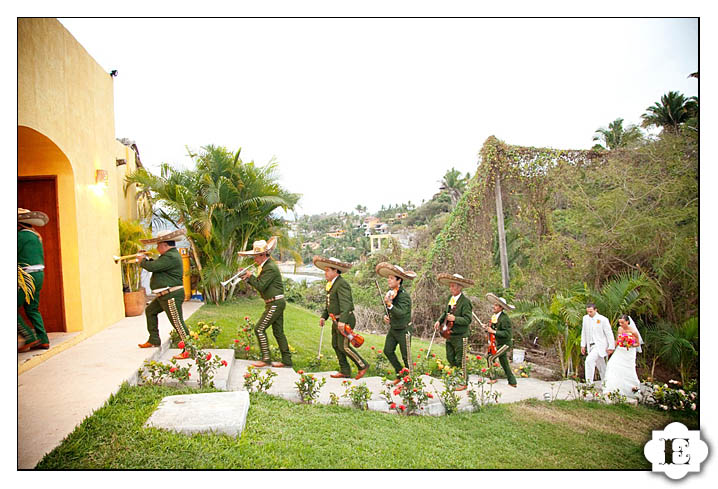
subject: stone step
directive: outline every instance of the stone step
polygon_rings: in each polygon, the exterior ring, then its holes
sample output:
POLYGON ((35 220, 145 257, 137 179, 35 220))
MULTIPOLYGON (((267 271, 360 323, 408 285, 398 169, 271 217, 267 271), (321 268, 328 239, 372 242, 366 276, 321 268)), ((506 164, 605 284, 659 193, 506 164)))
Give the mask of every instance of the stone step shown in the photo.
MULTIPOLYGON (((217 357, 223 360, 227 361, 227 367, 221 366, 216 370, 213 380, 214 385, 217 389, 224 390, 228 390, 228 386, 232 369, 235 362, 233 349, 205 349, 204 353, 211 353, 213 357, 217 357)), ((190 358, 182 360, 176 360, 177 366, 185 366, 191 363, 190 374, 190 378, 185 384, 192 387, 198 387, 199 383, 199 376, 195 362, 190 358)), ((169 349, 160 357, 159 361, 166 364, 170 363, 173 356, 178 354, 182 351, 178 349, 169 349)), ((169 379, 165 381, 165 385, 170 385, 175 386, 180 385, 180 382, 174 379, 169 379)))
POLYGON ((151 427, 164 429, 190 435, 196 433, 212 432, 226 434, 232 436, 240 436, 245 426, 250 400, 247 392, 217 392, 207 393, 168 396, 164 398, 145 424, 145 427, 151 427))

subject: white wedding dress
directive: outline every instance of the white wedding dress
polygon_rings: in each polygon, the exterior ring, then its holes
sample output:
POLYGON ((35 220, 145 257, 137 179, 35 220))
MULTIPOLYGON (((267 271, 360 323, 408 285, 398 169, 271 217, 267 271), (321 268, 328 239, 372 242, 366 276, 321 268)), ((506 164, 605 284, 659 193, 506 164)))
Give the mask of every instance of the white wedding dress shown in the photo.
POLYGON ((616 347, 607 364, 603 390, 604 394, 618 390, 623 395, 629 398, 636 398, 639 394, 633 391, 634 388, 638 388, 640 384, 636 371, 636 348, 616 347))

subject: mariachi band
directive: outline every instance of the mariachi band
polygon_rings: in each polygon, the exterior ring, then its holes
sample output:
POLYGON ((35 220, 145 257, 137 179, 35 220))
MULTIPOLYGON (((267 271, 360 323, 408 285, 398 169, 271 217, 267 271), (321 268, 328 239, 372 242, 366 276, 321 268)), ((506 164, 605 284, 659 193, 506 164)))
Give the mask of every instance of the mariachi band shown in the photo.
MULTIPOLYGON (((487 334, 487 361, 490 368, 497 361, 503 369, 511 387, 517 387, 516 379, 510 368, 507 353, 512 341, 511 321, 505 312, 514 308, 506 300, 491 293, 486 294, 487 300, 492 304, 493 314, 488 324, 484 324, 473 312, 472 303, 463 292, 464 288, 473 286, 474 282, 458 274, 439 273, 436 278, 439 283, 448 287, 450 294, 445 301, 441 314, 434 324, 434 335, 438 332, 445 340, 447 360, 450 366, 463 370, 463 383, 456 388, 458 392, 467 388, 466 358, 471 321, 475 318, 487 334)), ((251 250, 237 252, 241 257, 251 257, 254 263, 240 271, 221 285, 234 284, 241 280, 256 289, 265 303, 265 310, 253 329, 260 345, 261 360, 252 364, 257 367, 291 367, 292 360, 283 326, 283 315, 286 304, 281 273, 271 254, 277 243, 276 236, 266 240, 255 241, 251 250), (266 331, 271 326, 282 360, 272 361, 266 331)), ((332 345, 339 363, 339 371, 331 375, 332 378, 362 378, 370 366, 357 350, 365 341, 354 329, 356 325, 351 286, 341 275, 351 269, 352 265, 333 258, 315 256, 312 264, 324 271, 326 296, 325 305, 318 324, 321 328, 331 319, 332 345), (350 360, 356 366, 357 374, 352 377, 350 360)), ((184 234, 184 230, 163 233, 142 243, 156 243, 161 257, 156 260, 146 260, 146 252, 124 257, 114 257, 115 261, 138 258, 142 267, 153 273, 150 284, 157 296, 148 308, 152 314, 146 314, 150 339, 139 347, 143 348, 160 346, 157 328, 157 313, 165 311, 182 340, 189 333, 181 315, 181 305, 184 295, 181 279, 182 263, 174 247, 174 238, 184 234)), ((400 381, 400 373, 405 368, 412 371, 411 348, 411 296, 404 288, 404 281, 413 279, 418 275, 395 264, 381 262, 374 268, 378 276, 386 279, 388 289, 385 294, 376 280, 384 310, 383 322, 389 326, 383 351, 396 373, 395 385, 400 381), (402 363, 396 353, 397 345, 401 355, 402 363)), ((174 358, 181 359, 189 357, 184 350, 174 358)), ((496 383, 494 377, 488 382, 496 383)))

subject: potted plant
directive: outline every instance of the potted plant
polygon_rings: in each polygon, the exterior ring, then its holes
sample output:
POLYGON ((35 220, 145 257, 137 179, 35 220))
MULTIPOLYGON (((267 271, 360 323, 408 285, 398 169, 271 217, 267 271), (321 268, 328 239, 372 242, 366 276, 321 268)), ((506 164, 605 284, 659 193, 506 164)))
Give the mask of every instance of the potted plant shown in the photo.
MULTIPOLYGON (((146 300, 145 290, 141 283, 141 275, 142 269, 136 261, 132 260, 121 261, 125 311, 125 316, 136 316, 141 315, 144 311, 146 300)), ((127 220, 119 219, 120 252, 121 256, 136 254, 143 248, 140 239, 147 239, 152 237, 150 230, 145 227, 136 220, 127 220)))

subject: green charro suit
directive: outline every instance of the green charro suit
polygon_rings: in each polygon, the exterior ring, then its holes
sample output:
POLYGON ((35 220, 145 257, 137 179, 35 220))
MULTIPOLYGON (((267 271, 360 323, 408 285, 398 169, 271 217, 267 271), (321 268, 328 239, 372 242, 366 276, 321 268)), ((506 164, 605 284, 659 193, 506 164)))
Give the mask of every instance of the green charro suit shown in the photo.
MULTIPOLYGON (((452 313, 455 317, 454 325, 451 330, 450 338, 446 342, 446 350, 447 360, 451 366, 458 367, 462 367, 465 353, 462 339, 469 336, 469 326, 472 320, 472 304, 462 292, 457 301, 454 312, 452 313)), ((446 302, 445 310, 438 320, 441 325, 448 314, 451 313, 451 307, 447 303, 452 299, 450 295, 446 302)))
MULTIPOLYGON (((497 349, 503 345, 512 346, 512 327, 511 322, 506 312, 502 310, 498 317, 496 325, 492 328, 496 330, 495 336, 497 349)), ((500 363, 507 377, 509 384, 516 385, 516 378, 511 370, 507 356, 508 349, 507 352, 505 352, 498 357, 500 363)))
POLYGON ((337 319, 332 321, 332 346, 337 356, 340 368, 340 372, 346 376, 350 376, 351 372, 351 368, 347 360, 348 356, 356 365, 359 371, 366 369, 369 365, 350 344, 349 339, 338 331, 338 322, 346 323, 354 328, 356 323, 351 288, 348 282, 339 274, 334 281, 331 288, 327 293, 326 303, 325 308, 321 317, 326 320, 332 315, 337 319))
POLYGON ((284 294, 284 288, 281 273, 274 259, 268 258, 262 266, 259 274, 248 278, 247 283, 257 290, 265 302, 265 310, 255 326, 255 333, 258 339, 263 362, 269 363, 271 359, 266 330, 270 325, 281 354, 281 361, 286 366, 292 366, 292 361, 288 341, 283 329, 283 314, 286 307, 286 302, 284 298, 271 300, 276 297, 284 294))
POLYGON ((392 306, 389 310, 390 326, 386 336, 384 347, 384 353, 394 368, 398 375, 401 369, 403 368, 398 359, 395 350, 398 343, 401 354, 404 361, 404 366, 409 369, 409 360, 407 351, 406 334, 411 332, 411 300, 410 296, 402 286, 398 291, 397 296, 393 299, 392 306))
MULTIPOLYGON (((40 292, 44 281, 44 270, 29 273, 33 280, 35 290, 32 298, 27 303, 24 291, 18 286, 17 305, 18 309, 17 330, 24 338, 26 344, 39 340, 43 344, 48 344, 49 340, 44 325, 43 319, 39 311, 40 292), (26 324, 19 311, 20 307, 23 307, 31 325, 26 324)), ((43 246, 40 238, 36 231, 29 229, 22 229, 18 231, 17 244, 17 254, 18 266, 22 267, 36 265, 44 265, 44 259, 43 246)))
MULTIPOLYGON (((182 305, 184 301, 185 293, 183 288, 157 297, 146 307, 145 312, 149 337, 148 342, 159 347, 161 342, 158 325, 158 314, 164 311, 181 340, 185 340, 189 331, 183 320, 182 305)), ((157 259, 146 259, 139 263, 142 268, 152 273, 150 280, 150 287, 153 291, 168 287, 183 286, 183 268, 181 256, 175 247, 169 249, 157 259)))

